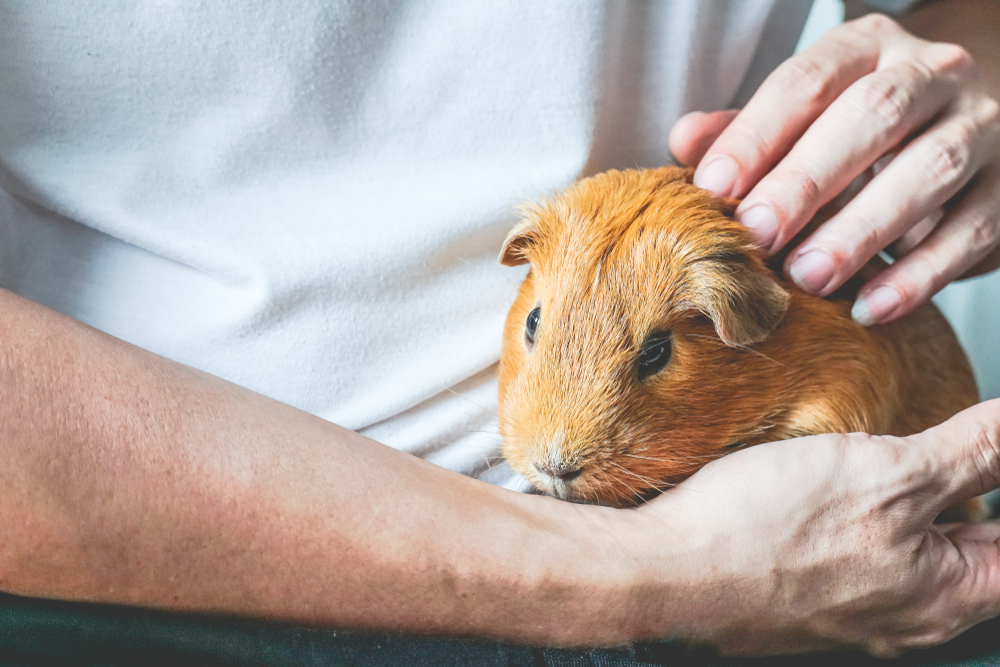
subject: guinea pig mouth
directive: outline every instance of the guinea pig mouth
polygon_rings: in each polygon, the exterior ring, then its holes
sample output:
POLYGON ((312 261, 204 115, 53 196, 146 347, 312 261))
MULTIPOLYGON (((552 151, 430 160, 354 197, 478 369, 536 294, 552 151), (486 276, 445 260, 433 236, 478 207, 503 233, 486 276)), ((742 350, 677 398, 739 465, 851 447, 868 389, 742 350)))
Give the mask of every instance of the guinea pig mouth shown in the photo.
POLYGON ((575 486, 575 482, 579 479, 579 475, 574 476, 572 479, 566 480, 551 476, 544 473, 539 473, 534 481, 536 488, 544 493, 563 500, 574 502, 586 502, 575 486))
POLYGON ((616 476, 601 474, 601 468, 590 468, 590 474, 577 474, 568 479, 559 478, 536 469, 532 471, 531 480, 538 492, 569 502, 614 507, 629 507, 641 505, 651 500, 675 484, 666 484, 651 487, 647 484, 637 484, 634 480, 629 483, 613 484, 610 480, 620 481, 616 476), (605 484, 601 482, 602 477, 608 477, 609 481, 605 484))
POLYGON ((575 503, 586 504, 590 504, 594 502, 586 498, 580 494, 570 486, 564 483, 557 483, 550 494, 551 495, 562 500, 575 503))

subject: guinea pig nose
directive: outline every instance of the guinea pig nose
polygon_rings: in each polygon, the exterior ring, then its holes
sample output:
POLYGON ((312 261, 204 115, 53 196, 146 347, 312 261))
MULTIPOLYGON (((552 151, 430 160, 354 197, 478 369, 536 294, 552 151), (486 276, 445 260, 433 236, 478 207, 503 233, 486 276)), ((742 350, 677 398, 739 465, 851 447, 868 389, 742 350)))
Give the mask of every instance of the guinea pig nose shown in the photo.
POLYGON ((580 476, 583 470, 582 466, 576 466, 569 464, 562 463, 558 464, 547 463, 545 464, 535 464, 535 467, 541 472, 552 477, 560 479, 566 483, 580 476))

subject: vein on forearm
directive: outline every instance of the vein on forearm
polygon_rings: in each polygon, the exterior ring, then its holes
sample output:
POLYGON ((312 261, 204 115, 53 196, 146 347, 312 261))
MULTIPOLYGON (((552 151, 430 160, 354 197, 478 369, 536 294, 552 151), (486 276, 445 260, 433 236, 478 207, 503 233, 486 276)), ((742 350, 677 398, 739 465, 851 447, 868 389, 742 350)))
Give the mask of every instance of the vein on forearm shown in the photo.
POLYGON ((524 496, 460 476, 275 401, 127 344, 0 290, 0 577, 0 589, 28 595, 208 612, 223 612, 326 625, 465 634, 563 644, 628 640, 631 565, 614 556, 618 545, 605 537, 613 509, 577 507, 551 499, 524 496))

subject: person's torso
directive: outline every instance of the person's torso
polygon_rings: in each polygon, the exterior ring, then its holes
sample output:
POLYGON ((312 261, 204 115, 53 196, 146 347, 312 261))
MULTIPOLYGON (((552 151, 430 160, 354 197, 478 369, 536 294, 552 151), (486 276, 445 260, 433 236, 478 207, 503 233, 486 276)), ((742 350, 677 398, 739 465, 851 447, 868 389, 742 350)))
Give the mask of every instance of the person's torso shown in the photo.
MULTIPOLYGON (((235 382, 461 472, 480 476, 494 463, 500 441, 494 432, 495 378, 502 323, 523 271, 498 268, 496 254, 521 201, 567 185, 585 173, 613 167, 652 166, 668 162, 667 131, 685 110, 725 108, 738 95, 768 22, 805 20, 805 3, 699 1, 470 3, 452 0, 401 3, 239 0, 161 3, 0 1, 0 285, 142 347, 235 382)), ((516 487, 518 478, 499 466, 483 478, 516 487)), ((785 56, 798 35, 789 38, 772 49, 785 56)))

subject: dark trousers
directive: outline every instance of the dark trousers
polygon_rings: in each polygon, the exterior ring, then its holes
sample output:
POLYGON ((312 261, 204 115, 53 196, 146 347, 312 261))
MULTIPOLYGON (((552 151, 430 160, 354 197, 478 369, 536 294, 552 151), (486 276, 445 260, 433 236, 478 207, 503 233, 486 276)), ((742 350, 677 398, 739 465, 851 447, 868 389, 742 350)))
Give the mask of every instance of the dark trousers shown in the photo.
POLYGON ((1000 665, 1000 619, 986 623, 947 645, 930 650, 913 652, 889 663, 853 654, 795 656, 779 658, 731 659, 690 651, 674 644, 643 644, 616 650, 555 650, 489 642, 307 629, 223 618, 167 613, 103 605, 57 602, 0 595, 0 662, 1 666, 71 665, 75 667, 139 665, 218 666, 405 666, 472 665, 478 667, 508 666, 629 667, 664 665, 683 667, 843 666, 913 666, 994 667, 1000 665))

